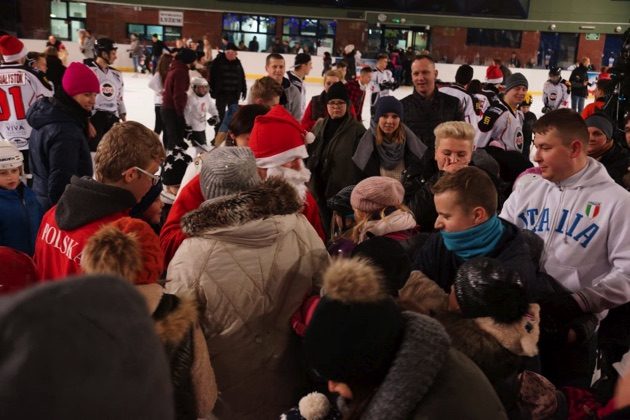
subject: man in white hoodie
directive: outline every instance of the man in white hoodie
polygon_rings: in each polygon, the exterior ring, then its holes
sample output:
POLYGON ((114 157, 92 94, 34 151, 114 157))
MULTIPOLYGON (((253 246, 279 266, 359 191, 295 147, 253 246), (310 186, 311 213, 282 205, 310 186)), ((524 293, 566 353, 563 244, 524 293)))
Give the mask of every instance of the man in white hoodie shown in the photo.
POLYGON ((563 350, 567 363, 576 363, 567 354, 571 349, 592 354, 583 347, 590 341, 576 326, 575 320, 587 314, 594 314, 600 319, 604 318, 608 309, 614 308, 630 301, 630 223, 626 212, 630 205, 630 194, 614 182, 602 164, 587 155, 589 136, 586 124, 578 114, 567 108, 548 112, 534 124, 536 154, 534 159, 542 171, 542 178, 518 187, 504 204, 501 217, 523 228, 531 230, 544 240, 544 247, 540 261, 541 267, 570 292, 552 297, 541 305, 541 316, 558 327, 558 340, 570 346, 563 350))

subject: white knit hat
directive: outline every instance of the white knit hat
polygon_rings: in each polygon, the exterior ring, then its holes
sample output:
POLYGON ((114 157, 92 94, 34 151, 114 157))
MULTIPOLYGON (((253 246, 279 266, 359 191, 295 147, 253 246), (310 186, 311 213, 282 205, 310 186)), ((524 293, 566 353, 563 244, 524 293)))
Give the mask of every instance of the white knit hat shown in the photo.
POLYGON ((0 140, 0 170, 4 170, 18 168, 23 165, 23 155, 13 144, 6 140, 0 140))

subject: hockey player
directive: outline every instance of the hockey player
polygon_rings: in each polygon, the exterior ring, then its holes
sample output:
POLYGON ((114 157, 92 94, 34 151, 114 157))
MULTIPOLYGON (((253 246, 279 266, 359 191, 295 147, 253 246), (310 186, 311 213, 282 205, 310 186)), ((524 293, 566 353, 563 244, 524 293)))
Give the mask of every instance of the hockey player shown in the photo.
POLYGON ((459 67, 455 76, 455 83, 444 87, 439 88, 439 91, 458 98, 461 106, 464 112, 465 121, 476 127, 479 119, 476 112, 475 102, 478 101, 474 96, 467 92, 468 84, 472 81, 474 70, 470 65, 464 64, 459 67))
POLYGON ((99 81, 101 87, 101 91, 97 96, 91 122, 96 131, 95 137, 89 139, 90 150, 94 153, 102 137, 113 125, 121 120, 126 122, 126 110, 123 99, 124 82, 121 72, 111 66, 117 58, 117 47, 112 39, 106 38, 100 38, 95 42, 96 56, 96 60, 87 60, 86 64, 94 71, 99 81))
POLYGON ((218 123, 218 112, 214 103, 209 94, 209 85, 207 81, 199 76, 191 80, 191 85, 192 91, 189 92, 184 114, 187 126, 191 128, 188 138, 199 153, 207 152, 208 148, 206 142, 206 121, 211 127, 218 123), (211 118, 206 118, 208 113, 211 118))
POLYGON ((546 113, 567 106, 569 97, 568 82, 562 79, 561 74, 561 68, 557 67, 551 67, 549 71, 549 78, 545 83, 543 89, 543 104, 542 113, 546 113))
POLYGON ((478 127, 481 133, 476 142, 476 148, 482 148, 489 146, 494 146, 504 150, 522 152, 523 148, 523 123, 524 117, 522 112, 518 108, 520 104, 524 101, 528 86, 528 80, 520 73, 514 73, 506 80, 504 95, 487 110, 479 122, 478 127))
POLYGON ((53 89, 42 74, 25 64, 28 51, 22 42, 17 38, 10 35, 1 35, 0 40, 0 52, 2 59, 0 66, 0 139, 7 140, 17 147, 24 156, 24 171, 30 179, 28 163, 28 139, 32 129, 26 120, 27 111, 36 100, 42 97, 49 97, 53 95, 53 89))
POLYGON ((371 114, 374 117, 376 107, 376 103, 381 97, 388 96, 392 93, 389 92, 398 88, 398 84, 395 79, 391 71, 387 69, 388 59, 387 54, 378 54, 375 68, 373 69, 372 76, 371 114))

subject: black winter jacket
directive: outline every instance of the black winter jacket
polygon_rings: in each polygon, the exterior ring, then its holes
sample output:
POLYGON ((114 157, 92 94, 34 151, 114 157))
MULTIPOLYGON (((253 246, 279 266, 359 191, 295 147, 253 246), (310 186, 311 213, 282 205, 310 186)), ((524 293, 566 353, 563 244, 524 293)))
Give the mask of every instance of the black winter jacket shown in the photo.
POLYGON ((403 122, 412 130, 429 149, 429 151, 434 151, 435 138, 433 131, 437 125, 443 122, 450 121, 464 121, 464 112, 458 99, 445 93, 440 92, 436 89, 431 99, 426 99, 414 90, 412 94, 401 100, 403 106, 404 114, 403 122))
POLYGON ((239 59, 236 59, 231 61, 226 58, 225 53, 220 53, 212 63, 210 74, 210 93, 213 98, 224 96, 231 96, 240 94, 246 96, 247 89, 244 70, 239 59))
POLYGON ((630 151, 615 143, 612 148, 602 155, 598 160, 602 163, 613 180, 618 184, 627 189, 629 185, 625 185, 623 181, 624 176, 629 173, 630 161, 630 151))
POLYGON ((58 97, 52 98, 42 98, 30 107, 27 113, 27 120, 33 129, 29 138, 30 160, 30 169, 33 175, 33 189, 39 202, 45 210, 57 203, 73 175, 80 177, 86 176, 91 177, 93 173, 91 157, 86 134, 89 112, 80 107, 78 103, 62 92, 58 92, 58 97))
MULTIPOLYGON (((505 229, 501 239, 493 251, 484 256, 497 259, 507 267, 519 273, 521 279, 531 300, 546 293, 547 289, 546 285, 542 285, 537 275, 537 268, 533 262, 529 248, 524 237, 519 228, 507 221, 500 219, 505 229)), ((445 292, 449 293, 458 269, 465 261, 447 249, 439 232, 434 232, 428 239, 416 255, 414 269, 420 271, 439 285, 445 292)))
POLYGON ((571 94, 576 96, 583 97, 588 97, 588 90, 587 85, 584 85, 584 82, 588 82, 588 70, 586 66, 581 64, 573 70, 570 76, 569 80, 571 84, 571 94))

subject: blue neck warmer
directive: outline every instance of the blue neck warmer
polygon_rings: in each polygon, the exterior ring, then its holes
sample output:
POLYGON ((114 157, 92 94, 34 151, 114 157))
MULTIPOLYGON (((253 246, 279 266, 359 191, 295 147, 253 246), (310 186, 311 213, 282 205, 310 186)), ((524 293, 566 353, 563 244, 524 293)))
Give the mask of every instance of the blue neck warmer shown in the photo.
POLYGON ((464 260, 468 260, 475 257, 486 255, 494 249, 500 240, 504 231, 504 227, 499 218, 495 214, 487 221, 479 225, 463 231, 457 232, 451 232, 439 231, 442 237, 446 248, 464 260))

